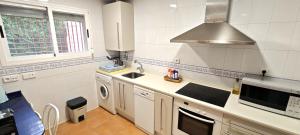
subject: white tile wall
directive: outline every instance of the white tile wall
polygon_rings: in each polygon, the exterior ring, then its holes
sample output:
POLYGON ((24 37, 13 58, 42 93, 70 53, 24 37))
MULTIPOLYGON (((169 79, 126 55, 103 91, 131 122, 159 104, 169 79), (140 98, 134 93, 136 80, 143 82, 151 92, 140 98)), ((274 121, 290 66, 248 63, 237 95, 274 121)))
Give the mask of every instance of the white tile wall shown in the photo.
POLYGON ((252 0, 252 14, 250 18, 250 22, 253 23, 268 23, 271 18, 274 5, 274 0, 252 0))
POLYGON ((294 32, 295 27, 295 23, 289 23, 291 22, 285 23, 279 23, 275 22, 277 23, 270 23, 265 41, 265 44, 259 44, 259 46, 262 46, 267 49, 274 50, 290 50, 291 48, 291 40, 293 36, 292 36, 294 32))
POLYGON ((292 40, 292 46, 291 50, 295 50, 300 51, 300 22, 297 22, 294 30, 294 34, 292 40))
POLYGON ((287 22, 296 21, 297 16, 300 2, 299 0, 287 0, 289 1, 283 0, 273 0, 274 3, 275 1, 274 8, 271 21, 274 22, 287 22))
MULTIPOLYGON (((224 65, 224 69, 236 71, 242 71, 242 64, 245 49, 244 51, 244 49, 234 48, 227 48, 226 53, 227 54, 223 57, 225 58, 224 65)), ((224 51, 224 49, 220 50, 223 51, 224 51)))
POLYGON ((300 21, 300 8, 298 8, 298 14, 297 21, 300 21))
POLYGON ((252 73, 260 73, 261 69, 263 69, 264 68, 263 63, 263 58, 259 50, 249 49, 245 49, 245 50, 242 62, 242 70, 243 72, 252 73))
POLYGON ((300 80, 300 72, 298 71, 300 67, 300 62, 299 57, 300 59, 300 53, 295 51, 291 51, 291 53, 290 51, 287 57, 286 68, 285 67, 284 72, 287 78, 293 78, 299 80, 300 80))
POLYGON ((239 24, 244 24, 248 22, 249 22, 249 21, 251 17, 251 7, 252 1, 250 0, 232 0, 232 11, 233 11, 235 12, 231 12, 230 17, 230 21, 236 24, 236 23, 239 24), (236 12, 237 11, 239 12, 236 12))
POLYGON ((300 80, 300 65, 296 57, 300 55, 300 0, 233 0, 229 23, 238 29, 257 41, 257 46, 237 46, 233 45, 229 46, 199 45, 200 46, 177 43, 170 43, 169 40, 179 34, 204 22, 205 8, 205 0, 134 0, 135 15, 136 45, 135 57, 155 59, 160 60, 171 61, 175 58, 180 58, 182 64, 195 65, 212 68, 220 68, 225 70, 240 71, 248 73, 260 73, 262 69, 267 68, 269 75, 279 77, 300 80), (176 8, 169 6, 176 4, 176 8))
POLYGON ((281 51, 267 50, 263 50, 262 53, 263 56, 265 61, 266 67, 268 67, 268 72, 274 76, 279 77, 283 77, 285 76, 284 71, 283 73, 285 67, 288 53, 287 51, 281 51))
MULTIPOLYGON (((256 41, 259 45, 262 44, 264 43, 262 42, 264 42, 267 35, 269 24, 267 23, 252 23, 254 24, 249 24, 248 26, 248 30, 247 32, 248 36, 249 36, 256 40, 256 41)), ((262 46, 257 46, 260 47, 262 46)))

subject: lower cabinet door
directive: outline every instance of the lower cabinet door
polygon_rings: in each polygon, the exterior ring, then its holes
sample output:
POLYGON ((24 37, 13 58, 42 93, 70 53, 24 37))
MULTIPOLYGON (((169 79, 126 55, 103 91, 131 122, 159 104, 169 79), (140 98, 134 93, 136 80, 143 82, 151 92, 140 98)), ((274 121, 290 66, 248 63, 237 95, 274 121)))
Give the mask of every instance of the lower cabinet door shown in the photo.
POLYGON ((155 134, 158 135, 171 135, 172 127, 172 119, 173 101, 173 97, 172 97, 159 93, 156 92, 155 95, 155 134))
POLYGON ((124 105, 123 107, 124 111, 128 117, 129 120, 134 121, 134 89, 133 84, 122 82, 123 96, 122 94, 124 101, 124 105))
POLYGON ((134 121, 134 95, 133 84, 127 83, 126 82, 115 79, 114 82, 114 98, 115 104, 117 111, 117 113, 123 116, 132 121, 134 121))

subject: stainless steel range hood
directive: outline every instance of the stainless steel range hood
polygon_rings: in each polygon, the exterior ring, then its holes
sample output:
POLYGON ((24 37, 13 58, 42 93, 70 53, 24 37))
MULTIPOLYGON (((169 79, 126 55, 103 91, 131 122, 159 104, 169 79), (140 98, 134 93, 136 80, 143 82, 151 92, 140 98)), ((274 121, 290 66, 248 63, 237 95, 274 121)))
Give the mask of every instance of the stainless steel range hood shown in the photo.
POLYGON ((229 13, 231 2, 230 0, 207 0, 206 6, 206 10, 205 23, 202 24, 176 37, 170 40, 170 42, 183 43, 198 43, 223 44, 244 45, 254 45, 256 42, 252 39, 235 28, 229 24, 228 23, 229 13))

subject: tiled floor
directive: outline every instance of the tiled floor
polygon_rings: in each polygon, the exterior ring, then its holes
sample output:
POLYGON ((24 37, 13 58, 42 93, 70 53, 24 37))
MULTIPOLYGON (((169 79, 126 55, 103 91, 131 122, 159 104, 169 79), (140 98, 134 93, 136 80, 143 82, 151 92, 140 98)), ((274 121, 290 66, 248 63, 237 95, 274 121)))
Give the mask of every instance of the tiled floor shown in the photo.
POLYGON ((76 124, 69 122, 63 123, 59 125, 58 130, 58 135, 146 135, 146 134, 137 128, 136 129, 135 125, 122 117, 118 115, 113 115, 101 108, 97 108, 97 109, 91 111, 87 113, 87 118, 83 121, 78 124, 76 124))

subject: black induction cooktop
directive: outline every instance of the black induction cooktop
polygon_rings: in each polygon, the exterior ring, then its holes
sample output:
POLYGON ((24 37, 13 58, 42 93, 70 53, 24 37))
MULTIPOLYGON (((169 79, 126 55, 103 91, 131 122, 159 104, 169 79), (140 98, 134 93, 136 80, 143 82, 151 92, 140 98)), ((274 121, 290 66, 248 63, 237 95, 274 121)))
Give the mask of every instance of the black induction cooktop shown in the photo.
POLYGON ((216 105, 222 107, 224 107, 230 94, 230 92, 214 88, 200 85, 193 83, 189 83, 175 93, 179 94, 193 98, 199 100, 216 105))

